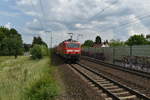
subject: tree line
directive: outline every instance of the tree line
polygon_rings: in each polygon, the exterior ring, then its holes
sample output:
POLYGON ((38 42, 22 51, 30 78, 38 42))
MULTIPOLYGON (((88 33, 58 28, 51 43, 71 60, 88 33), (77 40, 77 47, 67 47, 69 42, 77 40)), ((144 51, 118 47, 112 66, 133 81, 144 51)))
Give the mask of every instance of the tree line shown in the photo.
POLYGON ((0 56, 15 56, 16 59, 18 55, 22 55, 23 53, 23 43, 21 35, 16 31, 18 30, 13 29, 15 28, 9 29, 4 27, 0 27, 0 56))
MULTIPOLYGON (((9 29, 5 27, 1 26, 0 29, 0 56, 15 56, 16 59, 18 56, 19 55, 23 55, 25 51, 26 52, 29 52, 31 48, 32 48, 36 45, 37 48, 37 45, 40 45, 41 51, 42 53, 45 48, 48 48, 47 44, 43 41, 41 37, 33 37, 33 41, 32 44, 27 44, 23 43, 22 37, 21 34, 19 34, 17 30, 13 28, 9 29)), ((39 46, 38 47, 39 49, 39 46)))
MULTIPOLYGON (((111 47, 118 46, 126 46, 141 45, 150 45, 150 40, 147 39, 150 38, 150 37, 146 36, 148 37, 146 37, 142 34, 139 35, 135 35, 131 36, 126 40, 128 41, 115 40, 113 39, 108 42, 108 40, 104 41, 103 43, 109 43, 107 44, 111 47)), ((95 39, 95 41, 91 40, 87 40, 81 45, 84 47, 93 47, 94 44, 102 44, 102 41, 101 37, 99 36, 98 35, 95 39)))

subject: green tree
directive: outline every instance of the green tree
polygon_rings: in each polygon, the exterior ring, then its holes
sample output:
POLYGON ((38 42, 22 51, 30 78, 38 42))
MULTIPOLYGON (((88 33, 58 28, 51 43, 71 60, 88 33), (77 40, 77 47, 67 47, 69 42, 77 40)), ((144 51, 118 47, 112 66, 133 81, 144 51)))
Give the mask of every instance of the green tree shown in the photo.
POLYGON ((96 45, 97 44, 101 44, 101 37, 99 36, 97 36, 95 40, 96 45))
POLYGON ((36 44, 43 45, 47 46, 47 44, 43 41, 41 37, 33 37, 32 47, 33 46, 36 44))
POLYGON ((145 35, 140 34, 142 35, 134 35, 129 38, 126 42, 126 44, 130 46, 135 45, 144 45, 148 44, 148 42, 144 36, 145 35))
POLYGON ((31 55, 32 59, 41 59, 43 57, 42 52, 41 46, 36 44, 32 47, 34 48, 31 48, 30 52, 32 56, 31 55))
POLYGON ((86 40, 82 46, 85 47, 92 47, 94 43, 92 40, 86 40))
POLYGON ((30 49, 32 45, 30 44, 28 44, 24 43, 23 45, 25 53, 26 51, 27 53, 30 49))
POLYGON ((122 41, 118 40, 111 39, 113 40, 110 40, 109 44, 111 47, 120 46, 124 46, 126 44, 122 41))
POLYGON ((11 55, 15 56, 16 59, 17 57, 17 56, 23 53, 23 47, 22 49, 23 45, 21 35, 17 32, 18 31, 14 29, 10 29, 10 30, 4 27, 0 27, 0 55, 7 56, 13 56, 11 55))

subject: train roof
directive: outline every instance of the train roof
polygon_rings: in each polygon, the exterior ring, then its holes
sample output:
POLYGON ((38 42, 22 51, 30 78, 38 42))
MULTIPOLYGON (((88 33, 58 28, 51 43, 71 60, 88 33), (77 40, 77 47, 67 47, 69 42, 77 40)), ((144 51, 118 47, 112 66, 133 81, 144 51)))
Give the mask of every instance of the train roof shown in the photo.
POLYGON ((79 43, 81 43, 75 40, 69 39, 68 40, 64 40, 64 41, 60 43, 67 43, 72 42, 79 43))
POLYGON ((70 39, 66 40, 62 42, 78 42, 78 41, 70 39))

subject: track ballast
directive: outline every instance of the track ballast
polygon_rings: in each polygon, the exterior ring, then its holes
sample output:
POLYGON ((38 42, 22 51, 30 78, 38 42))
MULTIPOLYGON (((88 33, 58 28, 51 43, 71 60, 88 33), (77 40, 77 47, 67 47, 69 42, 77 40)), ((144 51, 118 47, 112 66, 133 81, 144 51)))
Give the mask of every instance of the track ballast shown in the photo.
POLYGON ((77 71, 77 72, 88 80, 90 84, 99 89, 97 90, 101 92, 101 93, 105 93, 107 96, 106 95, 105 100, 150 100, 150 98, 140 93, 139 92, 132 89, 111 79, 100 73, 99 73, 96 71, 84 65, 76 64, 70 64, 69 67, 70 67, 77 71))

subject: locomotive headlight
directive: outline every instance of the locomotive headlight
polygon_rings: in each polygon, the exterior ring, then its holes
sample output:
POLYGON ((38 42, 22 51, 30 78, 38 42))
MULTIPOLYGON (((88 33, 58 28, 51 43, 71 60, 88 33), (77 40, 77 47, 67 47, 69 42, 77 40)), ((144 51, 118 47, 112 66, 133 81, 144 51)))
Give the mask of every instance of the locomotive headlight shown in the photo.
POLYGON ((68 52, 73 52, 75 50, 65 50, 68 52))
POLYGON ((74 50, 74 52, 80 52, 80 50, 74 50))
POLYGON ((80 52, 80 50, 65 50, 68 52, 80 52))

